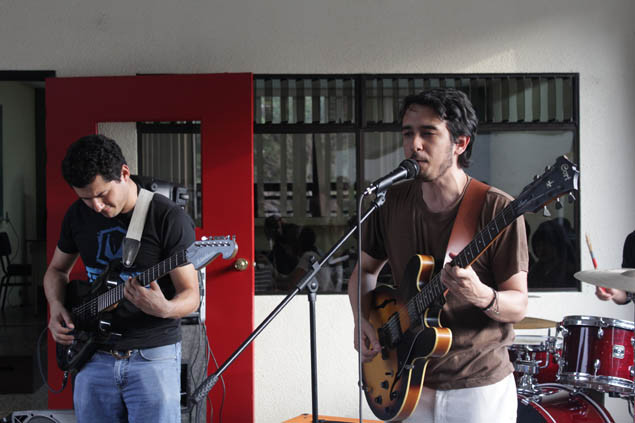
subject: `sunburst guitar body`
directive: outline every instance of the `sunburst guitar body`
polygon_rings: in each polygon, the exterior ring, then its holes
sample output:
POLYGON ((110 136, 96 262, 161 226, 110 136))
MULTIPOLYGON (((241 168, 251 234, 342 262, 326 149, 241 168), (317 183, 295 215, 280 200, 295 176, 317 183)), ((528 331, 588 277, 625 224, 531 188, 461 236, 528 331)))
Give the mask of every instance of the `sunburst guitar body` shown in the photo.
POLYGON ((369 322, 377 329, 382 349, 381 353, 377 354, 372 361, 363 364, 363 374, 364 390, 368 404, 375 415, 382 420, 401 420, 407 418, 416 408, 423 385, 424 377, 429 358, 445 356, 452 345, 452 335, 450 329, 442 327, 440 319, 440 309, 428 308, 422 314, 412 315, 408 314, 407 300, 411 298, 413 292, 420 292, 422 286, 429 280, 434 267, 434 258, 423 255, 415 255, 409 260, 404 279, 413 282, 410 286, 403 284, 396 288, 386 285, 379 286, 374 290, 369 322))

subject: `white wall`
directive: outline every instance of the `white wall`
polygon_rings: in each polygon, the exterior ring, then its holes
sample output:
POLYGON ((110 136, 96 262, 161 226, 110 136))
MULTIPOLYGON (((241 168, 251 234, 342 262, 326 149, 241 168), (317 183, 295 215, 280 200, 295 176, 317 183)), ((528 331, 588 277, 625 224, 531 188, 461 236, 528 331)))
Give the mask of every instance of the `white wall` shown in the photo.
MULTIPOLYGON (((635 179, 635 144, 630 137, 634 132, 635 90, 633 84, 635 32, 631 29, 635 8, 633 0, 535 0, 447 1, 387 0, 297 0, 245 1, 196 0, 185 2, 143 0, 100 2, 93 0, 71 0, 53 3, 23 0, 0 2, 0 69, 53 69, 61 76, 110 75, 158 73, 252 72, 257 73, 323 73, 534 72, 580 72, 581 233, 590 233, 601 268, 619 267, 623 240, 631 229, 635 200, 630 183, 635 179)), ((275 422, 310 410, 305 340, 288 329, 296 323, 307 337, 306 300, 299 300, 256 340, 256 413, 258 422, 275 422)), ((320 410, 327 415, 356 416, 355 359, 351 352, 351 317, 345 297, 325 296, 318 301, 320 332, 320 410)), ((529 315, 557 320, 566 315, 585 314, 633 320, 633 306, 621 307, 595 300, 591 285, 585 285, 582 293, 546 294, 530 298, 529 315)), ((256 297, 257 322, 272 308, 278 298, 256 297)), ((611 409, 617 422, 627 420, 626 405, 618 401, 611 409)), ((592 268, 588 254, 583 254, 583 268, 592 268)))

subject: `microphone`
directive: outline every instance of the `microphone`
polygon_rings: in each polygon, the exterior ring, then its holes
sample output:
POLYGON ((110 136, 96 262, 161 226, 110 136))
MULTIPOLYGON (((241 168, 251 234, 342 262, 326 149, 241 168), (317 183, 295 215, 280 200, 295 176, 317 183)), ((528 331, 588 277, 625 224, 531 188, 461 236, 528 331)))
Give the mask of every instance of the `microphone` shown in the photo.
POLYGON ((386 190, 389 187, 395 183, 404 180, 414 179, 419 173, 420 167, 417 161, 413 159, 407 159, 402 161, 398 167, 387 175, 374 181, 364 192, 364 195, 368 195, 374 192, 379 193, 386 190))

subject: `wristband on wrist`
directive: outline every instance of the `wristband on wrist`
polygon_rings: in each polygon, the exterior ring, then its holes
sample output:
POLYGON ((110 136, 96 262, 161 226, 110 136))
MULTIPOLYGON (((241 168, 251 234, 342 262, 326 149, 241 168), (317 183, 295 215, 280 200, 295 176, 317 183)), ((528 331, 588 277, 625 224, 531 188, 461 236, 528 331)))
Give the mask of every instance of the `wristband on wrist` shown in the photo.
POLYGON ((486 307, 481 309, 484 312, 492 311, 496 314, 499 314, 498 296, 498 292, 492 286, 491 290, 492 289, 494 296, 491 302, 486 307))

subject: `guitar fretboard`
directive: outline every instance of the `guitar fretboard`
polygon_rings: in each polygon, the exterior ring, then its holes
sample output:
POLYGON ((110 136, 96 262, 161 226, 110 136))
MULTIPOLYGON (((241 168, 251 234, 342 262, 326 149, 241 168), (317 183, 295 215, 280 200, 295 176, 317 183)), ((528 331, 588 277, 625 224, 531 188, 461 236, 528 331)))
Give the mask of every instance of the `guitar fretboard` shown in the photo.
MULTIPOLYGON (((72 313, 82 320, 90 320, 106 309, 121 301, 124 297, 124 284, 118 284, 117 286, 73 308, 72 313)), ((140 285, 145 286, 149 285, 152 281, 159 279, 174 269, 188 263, 185 249, 144 271, 138 275, 138 280, 140 285)))

